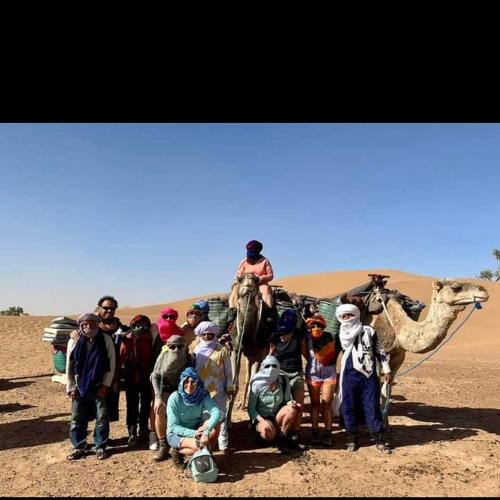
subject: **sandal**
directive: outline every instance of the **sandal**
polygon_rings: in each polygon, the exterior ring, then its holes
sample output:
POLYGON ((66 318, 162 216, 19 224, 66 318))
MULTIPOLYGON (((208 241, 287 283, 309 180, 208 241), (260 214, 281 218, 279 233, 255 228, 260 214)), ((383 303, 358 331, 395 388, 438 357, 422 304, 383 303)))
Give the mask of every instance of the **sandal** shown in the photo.
POLYGON ((67 455, 66 459, 70 461, 76 460, 84 457, 86 453, 84 449, 80 448, 76 449, 73 449, 71 453, 68 455, 67 455))
POLYGON ((101 460, 105 459, 109 457, 109 454, 106 449, 100 448, 96 450, 96 455, 97 459, 101 460))
POLYGON ((347 451, 354 452, 358 449, 358 446, 356 442, 348 442, 347 445, 347 451))
POLYGON ((392 452, 387 443, 383 442, 379 442, 377 443, 376 444, 376 449, 383 453, 387 454, 391 454, 392 452))

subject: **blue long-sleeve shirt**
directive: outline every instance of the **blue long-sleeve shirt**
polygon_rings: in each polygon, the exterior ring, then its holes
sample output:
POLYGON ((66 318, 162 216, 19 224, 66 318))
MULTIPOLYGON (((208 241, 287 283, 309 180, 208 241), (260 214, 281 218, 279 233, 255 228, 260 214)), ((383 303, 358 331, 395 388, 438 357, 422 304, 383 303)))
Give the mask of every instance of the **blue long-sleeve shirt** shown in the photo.
POLYGON ((211 414, 207 424, 207 428, 202 433, 208 436, 219 422, 221 418, 221 414, 211 397, 208 394, 200 404, 189 406, 184 403, 180 395, 176 390, 169 398, 167 404, 167 431, 185 437, 194 437, 197 429, 201 424, 203 412, 207 411, 211 414))

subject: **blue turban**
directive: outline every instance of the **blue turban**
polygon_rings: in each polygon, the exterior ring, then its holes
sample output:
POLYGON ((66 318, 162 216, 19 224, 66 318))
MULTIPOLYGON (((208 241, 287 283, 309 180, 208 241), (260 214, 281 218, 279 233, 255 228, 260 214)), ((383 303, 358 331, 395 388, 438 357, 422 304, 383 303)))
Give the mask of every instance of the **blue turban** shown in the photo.
POLYGON ((285 309, 281 315, 279 319, 278 326, 278 331, 281 332, 288 333, 294 330, 296 326, 297 318, 297 312, 293 309, 285 309))

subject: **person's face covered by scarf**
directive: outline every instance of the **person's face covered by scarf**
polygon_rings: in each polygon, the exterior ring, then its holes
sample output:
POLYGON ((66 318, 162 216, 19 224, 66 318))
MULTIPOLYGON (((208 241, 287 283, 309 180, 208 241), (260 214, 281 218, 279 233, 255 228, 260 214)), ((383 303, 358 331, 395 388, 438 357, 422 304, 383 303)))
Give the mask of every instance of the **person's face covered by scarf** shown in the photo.
POLYGON ((247 243, 246 247, 247 253, 247 260, 250 264, 254 264, 255 263, 260 259, 261 255, 261 253, 259 253, 263 250, 263 246, 262 243, 256 240, 252 240, 247 243))
POLYGON ((296 311, 292 309, 286 309, 281 315, 279 319, 278 326, 278 330, 279 334, 282 339, 288 339, 294 331, 296 326, 297 316, 296 311))
POLYGON ((130 330, 134 336, 139 337, 150 332, 151 322, 147 316, 142 315, 138 315, 131 320, 130 325, 130 330))
POLYGON ((209 348, 213 349, 217 345, 218 341, 219 328, 217 324, 207 321, 202 321, 195 329, 195 333, 200 339, 200 345, 205 348, 209 348))
POLYGON ((89 313, 80 316, 77 321, 79 326, 79 332, 85 337, 89 339, 93 339, 97 334, 99 329, 98 326, 100 318, 93 314, 89 313))
POLYGON ((177 332, 177 328, 176 321, 178 317, 178 312, 174 309, 170 308, 166 308, 161 311, 159 320, 157 324, 158 328, 159 334, 163 342, 167 342, 170 336, 177 332))
POLYGON ((339 332, 339 338, 344 349, 350 344, 352 343, 357 336, 363 329, 360 319, 360 311, 358 307, 352 304, 341 304, 336 310, 336 316, 341 325, 339 332))
POLYGON ((168 339, 167 343, 168 351, 164 354, 163 369, 165 376, 170 379, 177 377, 179 373, 179 371, 183 369, 187 360, 187 356, 184 337, 173 335, 168 339))
POLYGON ((202 319, 203 313, 203 312, 198 306, 194 305, 188 309, 188 310, 186 314, 187 320, 188 325, 192 327, 192 328, 196 328, 202 319))
POLYGON ((324 332, 324 328, 326 327, 326 322, 321 315, 314 315, 306 321, 306 323, 313 339, 319 339, 323 336, 324 332))

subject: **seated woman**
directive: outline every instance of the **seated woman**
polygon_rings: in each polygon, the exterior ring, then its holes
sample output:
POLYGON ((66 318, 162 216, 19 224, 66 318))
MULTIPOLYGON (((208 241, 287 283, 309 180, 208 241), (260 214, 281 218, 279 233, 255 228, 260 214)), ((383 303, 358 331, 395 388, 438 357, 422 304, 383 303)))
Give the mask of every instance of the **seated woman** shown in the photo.
POLYGON ((262 362, 260 369, 251 380, 251 388, 248 406, 248 413, 250 417, 252 428, 262 440, 269 442, 277 438, 279 450, 283 453, 289 453, 289 443, 288 434, 293 428, 298 415, 298 405, 291 397, 290 386, 287 379, 280 376, 280 366, 278 361, 273 355, 268 355, 262 362))
POLYGON ((188 367, 181 374, 178 390, 171 395, 167 404, 167 437, 174 466, 181 469, 185 467, 184 456, 189 458, 198 450, 206 446, 212 450, 217 442, 220 427, 221 413, 210 396, 198 374, 193 368, 188 367), (203 412, 209 413, 209 420, 204 420, 203 412))
POLYGON ((259 289, 263 300, 269 308, 273 308, 273 301, 271 289, 268 284, 273 278, 273 270, 270 262, 267 258, 260 254, 263 248, 263 244, 256 240, 252 240, 246 244, 247 253, 247 257, 241 261, 238 267, 236 275, 236 280, 234 281, 229 299, 229 308, 235 308, 238 300, 238 279, 246 273, 252 273, 259 277, 259 289))

